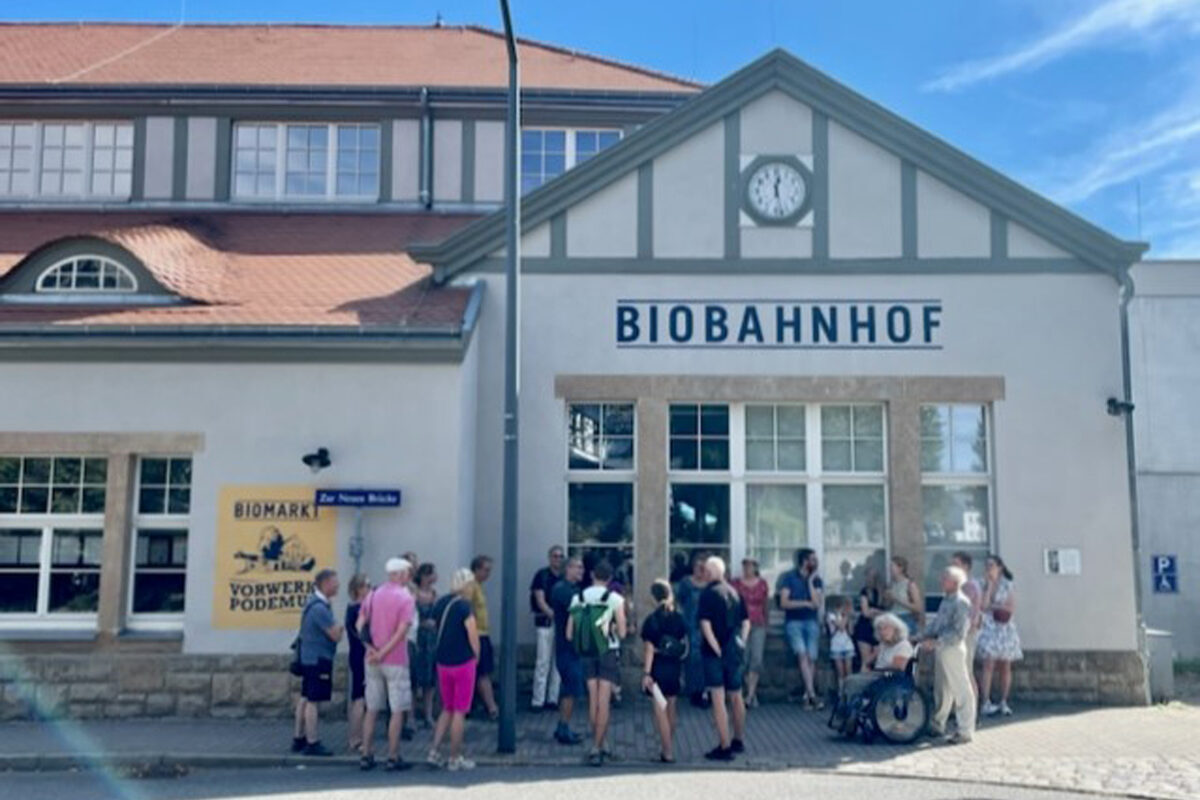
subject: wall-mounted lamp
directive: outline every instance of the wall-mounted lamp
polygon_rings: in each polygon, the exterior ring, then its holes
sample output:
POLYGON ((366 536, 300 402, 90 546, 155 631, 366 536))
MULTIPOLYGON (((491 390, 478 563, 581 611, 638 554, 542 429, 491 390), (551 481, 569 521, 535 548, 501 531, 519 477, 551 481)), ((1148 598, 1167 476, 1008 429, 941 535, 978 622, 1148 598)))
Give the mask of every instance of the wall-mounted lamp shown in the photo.
POLYGON ((1133 403, 1128 401, 1118 399, 1114 397, 1108 397, 1106 407, 1107 413, 1111 416, 1118 417, 1124 415, 1131 414, 1136 406, 1133 403))
POLYGON ((314 452, 308 453, 302 457, 302 461, 314 474, 318 473, 323 469, 331 466, 331 460, 329 450, 324 447, 320 447, 314 452))

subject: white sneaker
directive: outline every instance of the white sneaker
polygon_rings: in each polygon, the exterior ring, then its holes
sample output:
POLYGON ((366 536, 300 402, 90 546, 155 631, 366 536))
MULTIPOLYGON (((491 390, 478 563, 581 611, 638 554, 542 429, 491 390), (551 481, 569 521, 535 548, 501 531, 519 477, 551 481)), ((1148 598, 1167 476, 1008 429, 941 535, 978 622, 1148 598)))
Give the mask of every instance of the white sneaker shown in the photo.
POLYGON ((463 771, 475 769, 476 765, 475 762, 461 756, 450 759, 448 763, 448 770, 452 772, 463 770, 463 771))
POLYGON ((1007 702, 1002 702, 999 707, 999 713, 1003 716, 1012 716, 1014 712, 1007 702))
POLYGON ((436 768, 441 768, 446 766, 446 762, 437 750, 430 750, 427 756, 426 763, 430 766, 436 768))
POLYGON ((980 711, 983 716, 993 716, 1000 712, 1000 706, 997 705, 989 701, 982 706, 980 711))

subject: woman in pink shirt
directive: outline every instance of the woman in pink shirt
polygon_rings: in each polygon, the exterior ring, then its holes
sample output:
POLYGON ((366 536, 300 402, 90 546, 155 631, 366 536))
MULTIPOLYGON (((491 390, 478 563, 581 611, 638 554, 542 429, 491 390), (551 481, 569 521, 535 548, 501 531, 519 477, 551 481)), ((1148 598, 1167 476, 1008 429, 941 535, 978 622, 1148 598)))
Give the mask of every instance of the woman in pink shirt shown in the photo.
POLYGON ((756 692, 762 670, 767 624, 767 605, 770 593, 767 581, 761 577, 758 562, 750 557, 742 560, 742 577, 734 580, 733 585, 743 601, 751 626, 749 638, 745 651, 746 665, 746 705, 752 707, 759 705, 756 692))

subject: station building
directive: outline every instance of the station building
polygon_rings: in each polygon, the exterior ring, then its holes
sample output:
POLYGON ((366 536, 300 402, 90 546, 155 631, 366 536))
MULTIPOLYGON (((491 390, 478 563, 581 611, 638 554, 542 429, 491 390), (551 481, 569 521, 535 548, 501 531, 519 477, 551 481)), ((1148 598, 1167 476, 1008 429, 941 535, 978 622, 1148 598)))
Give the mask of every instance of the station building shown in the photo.
MULTIPOLYGON (((7 401, 0 408, 0 646, 26 670, 27 705, 70 714, 267 714, 286 710, 285 662, 306 580, 322 565, 381 577, 384 558, 411 549, 446 575, 478 553, 500 554, 504 230, 501 197, 505 65, 502 37, 478 28, 187 27, 11 25, 0 30, 0 237, 0 360, 7 401), (328 498, 399 494, 400 504, 356 509, 316 501, 328 498)), ((1015 573, 1025 662, 1017 671, 1019 694, 1107 702, 1145 702, 1131 523, 1126 418, 1107 414, 1106 399, 1126 397, 1120 292, 1145 246, 1116 239, 779 50, 710 87, 533 42, 523 43, 520 586, 555 544, 613 563, 642 611, 650 582, 696 549, 759 560, 773 578, 801 545, 816 548, 830 594, 853 594, 890 555, 906 556, 934 602, 937 571, 955 550, 1001 554, 1015 573)))

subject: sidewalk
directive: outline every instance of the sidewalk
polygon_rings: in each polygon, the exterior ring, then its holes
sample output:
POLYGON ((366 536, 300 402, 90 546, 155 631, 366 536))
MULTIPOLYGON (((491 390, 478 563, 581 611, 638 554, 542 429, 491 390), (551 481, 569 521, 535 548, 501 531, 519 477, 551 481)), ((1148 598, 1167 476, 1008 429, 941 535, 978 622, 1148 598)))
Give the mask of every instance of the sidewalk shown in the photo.
MULTIPOLYGON (((792 705, 765 706, 751 711, 746 754, 736 765, 760 769, 803 768, 899 777, 922 777, 1092 791, 1113 795, 1175 799, 1200 797, 1200 754, 1195 745, 1200 728, 1200 708, 1183 704, 1146 708, 1065 708, 1025 710, 1005 721, 985 720, 973 745, 960 747, 865 745, 833 739, 825 725, 825 715, 805 712, 792 705)), ((170 720, 15 722, 0 725, 0 769, 117 768, 146 765, 235 766, 325 764, 332 768, 353 769, 357 761, 348 754, 330 759, 304 759, 288 755, 291 731, 288 720, 170 720)), ((468 753, 481 763, 513 765, 578 765, 586 748, 566 747, 553 742, 554 713, 518 715, 518 753, 507 757, 495 754, 496 725, 472 719, 468 724, 468 753)), ((614 712, 611 741, 621 762, 640 766, 657 758, 657 741, 644 700, 636 697, 614 712)), ((715 743, 707 712, 683 706, 676 745, 679 764, 695 768, 706 764, 701 755, 715 743)), ((328 720, 322 729, 322 741, 339 752, 345 747, 345 724, 328 720)), ((419 729, 415 741, 402 743, 406 759, 423 762, 431 733, 419 729)))

